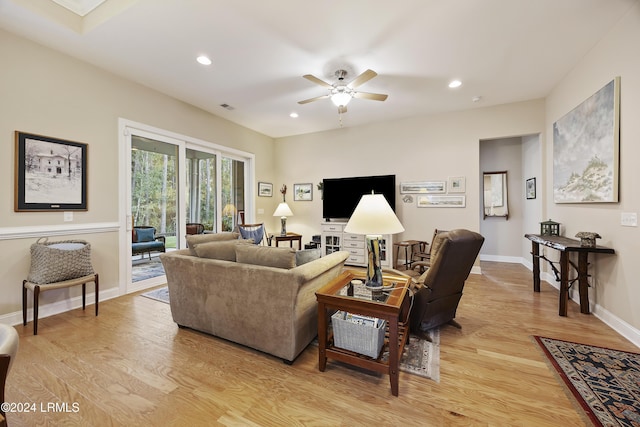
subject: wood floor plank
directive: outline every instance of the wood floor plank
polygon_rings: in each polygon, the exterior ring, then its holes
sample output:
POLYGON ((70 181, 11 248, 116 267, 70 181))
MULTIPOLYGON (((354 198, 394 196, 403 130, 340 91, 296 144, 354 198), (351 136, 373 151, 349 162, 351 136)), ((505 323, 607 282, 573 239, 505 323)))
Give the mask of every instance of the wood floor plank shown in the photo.
POLYGON ((584 425, 584 421, 531 336, 538 335, 637 352, 636 347, 593 316, 581 314, 578 305, 570 301, 567 318, 558 316, 558 290, 543 282, 540 294, 532 291, 532 273, 521 265, 481 262, 483 275, 470 275, 456 318, 463 328, 441 327, 440 382, 400 372, 399 397, 392 397, 388 377, 329 360, 325 373, 318 371, 317 346, 310 345, 291 366, 274 357, 197 331, 178 328, 172 320, 169 305, 134 294, 102 302, 98 318, 90 306, 40 320, 38 336, 32 336, 32 323, 19 327, 20 348, 8 380, 6 393, 8 402, 78 402, 78 413, 46 412, 6 414, 11 427, 42 425, 144 426, 284 426, 359 426, 382 425, 425 426, 584 425))

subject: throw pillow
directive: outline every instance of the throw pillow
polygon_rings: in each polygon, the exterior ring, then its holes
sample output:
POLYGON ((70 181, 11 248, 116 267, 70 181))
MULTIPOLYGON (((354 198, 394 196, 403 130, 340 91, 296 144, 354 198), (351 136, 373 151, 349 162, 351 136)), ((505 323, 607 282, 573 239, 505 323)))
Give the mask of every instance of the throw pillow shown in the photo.
POLYGON ((236 262, 236 246, 240 244, 253 244, 253 239, 243 239, 237 240, 215 241, 209 242, 196 245, 195 250, 198 257, 203 258, 224 260, 236 262))
POLYGON ((295 249, 283 247, 282 248, 251 245, 236 245, 236 262, 241 263, 271 267, 286 269, 292 268, 296 266, 295 249))
POLYGON ((309 262, 320 258, 321 252, 319 248, 314 249, 297 250, 295 254, 296 258, 296 265, 299 266, 309 262))
POLYGON ((150 242, 154 240, 155 236, 154 237, 155 230, 152 228, 136 228, 137 240, 137 242, 150 242))
POLYGON ((186 238, 187 245, 189 248, 192 256, 198 256, 194 249, 200 244, 216 241, 231 240, 238 239, 240 233, 226 232, 222 232, 220 233, 216 233, 193 235, 187 235, 186 238))

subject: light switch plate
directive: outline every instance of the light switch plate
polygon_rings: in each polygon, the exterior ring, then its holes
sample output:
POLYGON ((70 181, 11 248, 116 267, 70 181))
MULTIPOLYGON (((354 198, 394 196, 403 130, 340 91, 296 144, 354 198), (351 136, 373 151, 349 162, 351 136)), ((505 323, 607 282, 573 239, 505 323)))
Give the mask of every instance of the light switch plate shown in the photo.
POLYGON ((633 212, 634 213, 624 212, 622 213, 621 214, 621 225, 624 226, 637 227, 637 213, 633 212))
POLYGON ((257 212, 259 214, 264 214, 264 209, 258 209, 257 212))

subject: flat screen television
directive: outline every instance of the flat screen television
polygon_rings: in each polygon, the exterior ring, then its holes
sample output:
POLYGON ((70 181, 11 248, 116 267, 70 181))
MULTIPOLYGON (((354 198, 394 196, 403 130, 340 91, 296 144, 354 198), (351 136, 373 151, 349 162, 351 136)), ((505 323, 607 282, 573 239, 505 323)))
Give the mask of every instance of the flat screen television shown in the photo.
POLYGON ((323 217, 325 220, 349 218, 352 214, 361 198, 365 194, 371 194, 372 190, 375 194, 383 194, 395 213, 395 175, 382 175, 380 176, 370 176, 339 178, 323 179, 323 217))

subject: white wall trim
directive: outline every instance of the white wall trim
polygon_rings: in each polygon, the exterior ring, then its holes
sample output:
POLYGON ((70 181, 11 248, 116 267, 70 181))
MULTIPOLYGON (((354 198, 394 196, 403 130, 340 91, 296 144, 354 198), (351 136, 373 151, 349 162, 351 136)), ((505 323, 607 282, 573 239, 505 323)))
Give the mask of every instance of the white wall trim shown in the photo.
POLYGON ((480 254, 479 259, 480 257, 480 261, 505 262, 503 263, 516 263, 521 264, 522 262, 522 257, 504 256, 498 255, 494 255, 480 254))
POLYGON ((52 225, 46 225, 19 227, 6 227, 0 228, 0 240, 9 240, 55 236, 73 235, 82 234, 90 234, 114 232, 118 232, 121 225, 117 222, 106 222, 104 223, 74 224, 52 225))
MULTIPOLYGON (((590 310, 592 314, 640 349, 640 331, 614 315, 600 306, 590 301, 590 310)), ((552 274, 541 272, 540 277, 542 281, 544 281, 559 291, 560 285, 552 274)), ((579 293, 571 290, 569 295, 571 300, 579 304, 579 293)), ((533 271, 532 263, 523 260, 522 264, 530 270, 533 271)))

